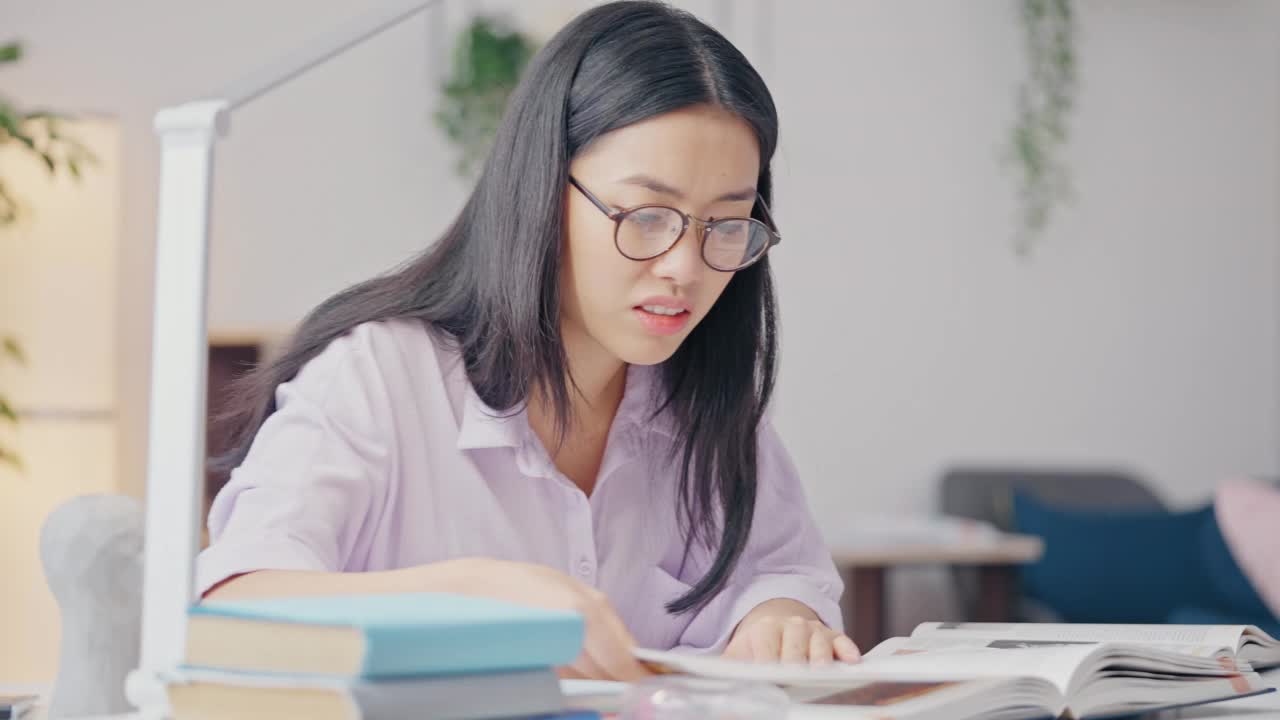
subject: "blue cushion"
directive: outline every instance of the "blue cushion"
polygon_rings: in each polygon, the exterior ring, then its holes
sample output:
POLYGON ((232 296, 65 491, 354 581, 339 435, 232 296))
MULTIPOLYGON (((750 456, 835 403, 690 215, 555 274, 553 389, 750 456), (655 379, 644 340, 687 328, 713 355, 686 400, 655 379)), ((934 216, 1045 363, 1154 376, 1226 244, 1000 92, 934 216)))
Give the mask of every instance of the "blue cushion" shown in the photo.
POLYGON ((1208 594, 1206 609, 1238 620, 1227 624, 1264 624, 1273 623, 1277 620, 1233 557, 1213 515, 1200 528, 1197 539, 1199 569, 1208 594))
POLYGON ((1070 622, 1120 622, 1212 624, 1256 624, 1274 635, 1280 628, 1280 620, 1272 614, 1232 556, 1210 506, 1180 513, 1070 510, 1047 505, 1027 495, 1014 496, 1015 526, 1019 531, 1041 536, 1047 544, 1044 558, 1023 570, 1025 593, 1049 606, 1070 622))
POLYGON ((1018 532, 1039 536, 1045 540, 1045 553, 1041 560, 1023 568, 1022 580, 1025 593, 1051 608, 1069 622, 1164 623, 1174 609, 1185 606, 1211 607, 1197 566, 1199 532, 1213 512, 1210 506, 1186 512, 1148 511, 1088 511, 1060 508, 1042 503, 1030 496, 1014 494, 1014 526, 1018 532))

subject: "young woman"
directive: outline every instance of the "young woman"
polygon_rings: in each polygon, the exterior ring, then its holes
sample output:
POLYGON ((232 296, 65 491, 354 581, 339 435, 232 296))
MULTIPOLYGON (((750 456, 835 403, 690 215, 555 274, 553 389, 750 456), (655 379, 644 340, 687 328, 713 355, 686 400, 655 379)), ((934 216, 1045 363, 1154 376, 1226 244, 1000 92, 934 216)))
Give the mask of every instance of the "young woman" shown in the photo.
POLYGON ((239 432, 236 448, 224 461, 236 470, 209 513, 211 544, 198 560, 198 589, 208 597, 440 590, 581 611, 588 627, 584 652, 565 675, 631 680, 645 672, 630 656, 631 647, 684 648, 764 661, 854 661, 859 651, 840 631, 840 580, 808 512, 797 474, 766 417, 776 365, 775 303, 766 253, 781 240, 768 209, 778 119, 768 89, 743 55, 716 31, 689 15, 653 2, 616 2, 587 11, 555 36, 533 61, 511 101, 482 176, 458 218, 434 246, 408 265, 331 297, 305 320, 282 357, 246 378, 230 418, 239 432))

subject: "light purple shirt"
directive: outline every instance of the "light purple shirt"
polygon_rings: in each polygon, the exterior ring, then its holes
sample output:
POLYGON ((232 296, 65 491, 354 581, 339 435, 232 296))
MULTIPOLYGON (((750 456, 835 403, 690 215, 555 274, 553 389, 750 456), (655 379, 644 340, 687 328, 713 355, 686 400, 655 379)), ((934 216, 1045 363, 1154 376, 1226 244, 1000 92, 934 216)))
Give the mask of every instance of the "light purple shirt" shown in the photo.
POLYGON ((200 593, 234 574, 263 569, 360 572, 395 569, 470 555, 542 564, 563 571, 605 593, 641 647, 720 651, 741 618, 761 601, 789 597, 813 609, 828 626, 841 629, 838 601, 843 586, 809 513, 795 469, 767 419, 759 432, 759 492, 751 535, 730 582, 719 595, 697 613, 669 614, 663 605, 687 592, 710 565, 712 553, 696 548, 681 569, 684 544, 676 523, 678 463, 670 460, 674 429, 669 417, 651 418, 656 369, 630 366, 624 396, 609 435, 596 486, 589 497, 555 468, 522 412, 503 417, 478 399, 457 352, 416 321, 390 321, 364 324, 332 343, 276 392, 278 408, 261 427, 247 457, 212 504, 209 520, 211 544, 198 558, 197 582, 200 593))

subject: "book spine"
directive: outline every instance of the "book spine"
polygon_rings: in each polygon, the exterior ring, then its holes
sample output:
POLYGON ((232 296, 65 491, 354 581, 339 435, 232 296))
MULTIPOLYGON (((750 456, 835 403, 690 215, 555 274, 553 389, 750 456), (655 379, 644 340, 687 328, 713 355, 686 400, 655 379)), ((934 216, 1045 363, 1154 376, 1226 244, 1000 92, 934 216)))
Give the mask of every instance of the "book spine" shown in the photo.
POLYGON ((362 676, 368 678, 502 672, 560 666, 572 662, 580 652, 584 638, 582 618, 568 617, 561 619, 516 623, 422 627, 379 627, 366 629, 366 648, 362 676))

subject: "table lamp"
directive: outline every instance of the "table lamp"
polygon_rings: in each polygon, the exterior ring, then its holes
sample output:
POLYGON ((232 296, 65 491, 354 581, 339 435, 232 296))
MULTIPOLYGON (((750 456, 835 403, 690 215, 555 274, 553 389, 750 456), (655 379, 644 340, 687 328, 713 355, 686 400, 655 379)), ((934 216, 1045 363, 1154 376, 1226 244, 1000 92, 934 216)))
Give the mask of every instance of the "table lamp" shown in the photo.
POLYGON ((442 5, 442 0, 390 1, 207 98, 160 110, 154 122, 162 144, 158 204, 149 443, 146 496, 145 549, 140 667, 130 674, 126 691, 129 699, 145 717, 163 717, 169 712, 163 677, 182 663, 185 652, 187 610, 195 600, 194 563, 199 546, 204 484, 207 362, 206 319, 210 204, 215 141, 229 134, 231 116, 239 109, 328 60, 430 8, 442 5))

